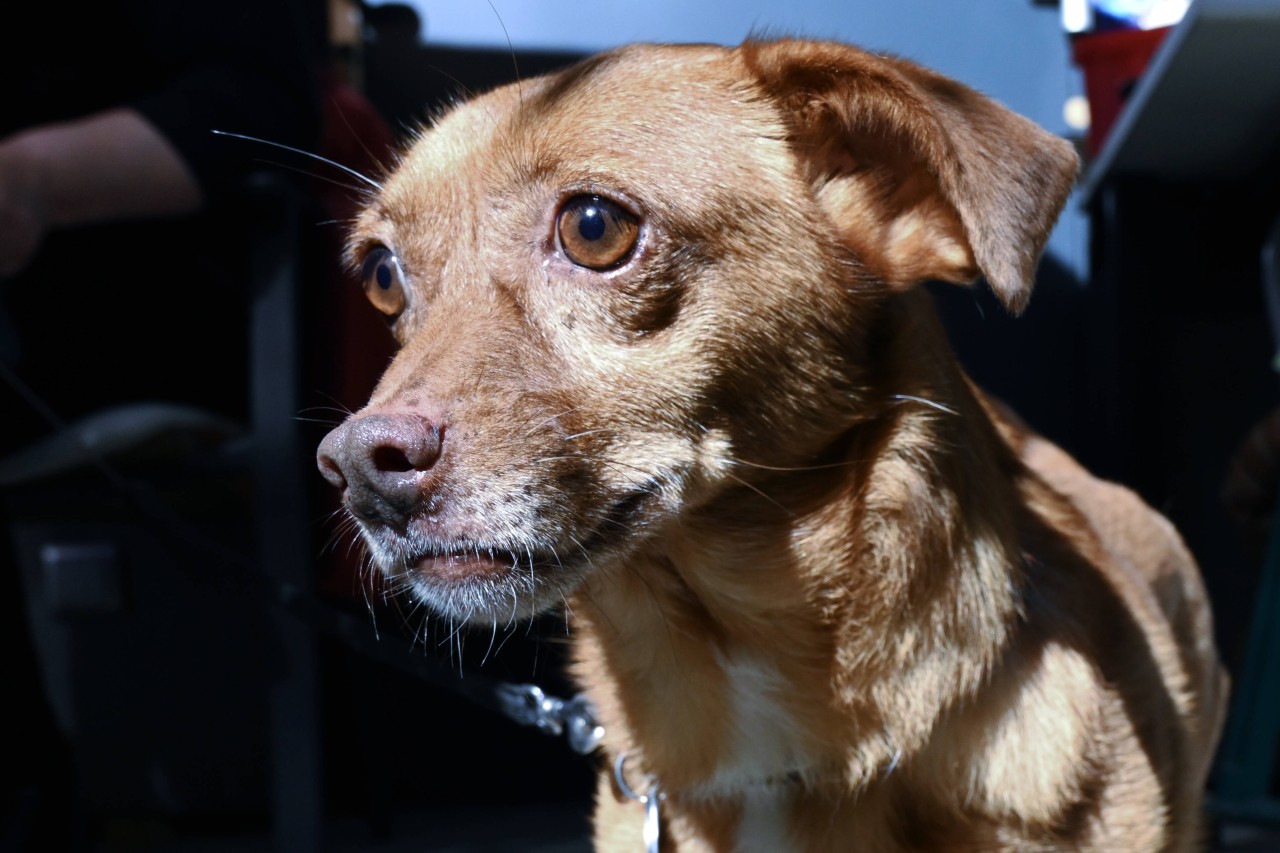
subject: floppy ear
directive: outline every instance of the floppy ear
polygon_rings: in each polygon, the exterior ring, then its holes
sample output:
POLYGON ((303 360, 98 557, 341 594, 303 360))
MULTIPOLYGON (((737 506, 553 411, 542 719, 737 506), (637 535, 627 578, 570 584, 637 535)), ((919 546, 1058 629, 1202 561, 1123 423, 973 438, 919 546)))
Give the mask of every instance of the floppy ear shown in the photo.
POLYGON ((967 87, 904 60, 877 56, 839 43, 783 40, 746 43, 740 48, 746 63, 769 97, 780 106, 790 126, 791 141, 817 197, 845 241, 883 280, 900 287, 931 278, 969 284, 982 274, 1007 308, 1020 313, 1029 299, 1036 266, 1053 225, 1070 192, 1079 165, 1071 144, 967 87))

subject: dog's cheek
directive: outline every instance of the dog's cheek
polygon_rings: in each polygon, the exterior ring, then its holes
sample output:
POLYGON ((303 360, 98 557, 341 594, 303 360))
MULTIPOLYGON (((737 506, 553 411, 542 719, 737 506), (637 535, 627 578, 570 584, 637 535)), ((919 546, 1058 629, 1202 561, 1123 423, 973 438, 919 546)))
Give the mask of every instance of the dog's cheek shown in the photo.
POLYGON ((657 250, 648 252, 642 267, 635 275, 619 277, 606 295, 605 306, 615 334, 621 342, 640 343, 647 339, 659 337, 679 323, 688 302, 689 293, 712 266, 704 242, 694 237, 687 236, 677 241, 662 241, 657 250))

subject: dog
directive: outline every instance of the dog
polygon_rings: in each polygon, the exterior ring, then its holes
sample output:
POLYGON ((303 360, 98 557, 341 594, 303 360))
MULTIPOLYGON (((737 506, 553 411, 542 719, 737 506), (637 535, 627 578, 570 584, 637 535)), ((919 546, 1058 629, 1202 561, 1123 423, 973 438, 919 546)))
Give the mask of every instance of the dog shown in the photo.
POLYGON ((781 38, 737 45, 632 45, 599 55, 561 72, 508 85, 450 109, 407 148, 353 224, 348 259, 400 346, 367 405, 323 439, 317 464, 349 509, 379 570, 437 613, 478 625, 506 625, 558 607, 572 613, 573 673, 596 706, 605 731, 593 831, 597 850, 756 851, 1192 851, 1203 844, 1202 792, 1223 720, 1227 681, 1212 643, 1211 611, 1195 563, 1172 526, 1126 488, 1096 479, 975 386, 953 357, 923 282, 986 283, 1012 313, 1025 308, 1041 251, 1078 172, 1073 146, 972 90, 915 64, 837 43, 781 38))

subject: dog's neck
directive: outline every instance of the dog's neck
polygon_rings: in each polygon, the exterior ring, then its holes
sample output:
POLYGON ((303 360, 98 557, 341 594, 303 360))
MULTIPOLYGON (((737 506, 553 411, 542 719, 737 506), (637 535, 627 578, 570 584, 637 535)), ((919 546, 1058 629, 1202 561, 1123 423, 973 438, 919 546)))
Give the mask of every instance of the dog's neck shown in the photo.
POLYGON ((940 715, 983 682, 998 657, 1016 610, 1017 577, 1012 494, 965 494, 976 483, 1012 482, 1013 477, 979 476, 980 468, 1012 464, 967 380, 944 351, 921 356, 937 333, 904 314, 884 354, 884 365, 915 364, 914 373, 882 372, 878 416, 845 432, 841 465, 769 474, 704 509, 623 566, 594 578, 573 602, 579 655, 577 673, 599 705, 609 733, 607 748, 627 752, 673 796, 689 799, 746 796, 787 783, 816 788, 835 775, 844 791, 862 789, 922 748, 940 715), (916 350, 908 360, 893 357, 898 348, 916 350))

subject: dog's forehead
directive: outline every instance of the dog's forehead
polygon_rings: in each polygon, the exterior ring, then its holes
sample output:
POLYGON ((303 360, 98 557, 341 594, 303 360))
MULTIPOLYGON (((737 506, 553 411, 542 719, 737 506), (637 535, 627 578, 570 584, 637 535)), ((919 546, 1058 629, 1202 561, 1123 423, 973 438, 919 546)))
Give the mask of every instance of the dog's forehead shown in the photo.
POLYGON ((505 86, 454 108, 414 144, 374 205, 385 219, 402 222, 421 214, 426 189, 434 205, 451 207, 536 177, 587 184, 614 178, 623 192, 635 185, 659 192, 666 184, 688 193, 722 184, 727 170, 749 169, 757 155, 776 157, 781 148, 768 152, 757 143, 781 136, 775 113, 758 96, 737 53, 714 45, 634 45, 597 55, 562 72, 505 86))
POLYGON ((612 118, 634 122, 646 119, 654 121, 672 109, 682 113, 693 107, 714 107, 701 100, 732 93, 743 78, 743 65, 737 51, 714 45, 694 44, 668 45, 634 44, 595 55, 563 71, 540 78, 533 96, 521 101, 522 111, 530 117, 562 118, 612 118))

